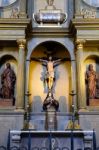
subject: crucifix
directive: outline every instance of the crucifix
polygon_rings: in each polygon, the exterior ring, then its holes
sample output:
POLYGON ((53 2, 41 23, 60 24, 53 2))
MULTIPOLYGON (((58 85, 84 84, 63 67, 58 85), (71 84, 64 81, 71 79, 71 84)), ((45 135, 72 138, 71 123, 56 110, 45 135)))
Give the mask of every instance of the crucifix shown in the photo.
POLYGON ((33 58, 32 56, 31 61, 38 61, 42 63, 42 66, 43 64, 46 68, 46 71, 44 79, 47 81, 48 91, 51 92, 52 92, 53 85, 56 78, 55 76, 55 72, 54 68, 59 65, 62 61, 70 61, 70 59, 68 58, 54 58, 50 55, 47 59, 47 57, 45 58, 41 57, 43 58, 33 58))

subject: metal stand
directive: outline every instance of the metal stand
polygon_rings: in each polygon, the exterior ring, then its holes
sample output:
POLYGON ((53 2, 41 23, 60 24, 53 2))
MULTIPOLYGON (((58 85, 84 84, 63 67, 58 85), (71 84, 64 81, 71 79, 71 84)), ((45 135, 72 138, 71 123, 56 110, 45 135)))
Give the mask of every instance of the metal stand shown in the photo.
POLYGON ((29 98, 31 94, 30 94, 28 90, 27 93, 24 95, 27 96, 27 102, 25 112, 25 122, 24 127, 25 129, 29 129, 29 125, 30 117, 30 109, 29 98))
POLYGON ((57 116, 56 111, 54 107, 49 107, 51 108, 47 109, 45 119, 45 130, 51 130, 49 131, 53 130, 57 130, 57 116))
POLYGON ((75 110, 74 101, 74 97, 76 94, 75 95, 74 90, 72 90, 70 94, 72 97, 72 121, 73 125, 72 129, 75 129, 75 110))

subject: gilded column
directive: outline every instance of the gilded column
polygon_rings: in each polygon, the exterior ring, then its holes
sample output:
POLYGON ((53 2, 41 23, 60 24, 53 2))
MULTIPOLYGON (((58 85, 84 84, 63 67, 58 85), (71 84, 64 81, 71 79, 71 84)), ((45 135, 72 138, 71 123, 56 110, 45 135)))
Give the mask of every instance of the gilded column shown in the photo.
POLYGON ((79 109, 85 109, 86 105, 86 100, 84 96, 85 90, 84 92, 84 88, 85 80, 84 82, 85 77, 84 76, 83 61, 83 49, 85 41, 86 40, 78 40, 76 41, 77 47, 76 55, 77 65, 77 89, 78 103, 79 109))
POLYGON ((18 63, 18 67, 17 82, 17 97, 16 108, 19 109, 23 109, 24 107, 24 91, 25 87, 24 89, 25 74, 25 50, 26 40, 24 39, 19 39, 21 40, 17 40, 17 42, 19 46, 19 50, 18 63))
POLYGON ((19 17, 22 18, 26 18, 27 17, 26 10, 27 0, 20 0, 20 10, 19 17))

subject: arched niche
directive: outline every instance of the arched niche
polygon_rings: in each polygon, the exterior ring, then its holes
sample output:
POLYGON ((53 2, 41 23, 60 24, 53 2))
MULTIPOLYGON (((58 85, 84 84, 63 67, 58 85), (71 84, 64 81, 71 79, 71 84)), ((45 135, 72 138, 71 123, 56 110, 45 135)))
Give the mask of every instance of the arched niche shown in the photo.
MULTIPOLYGON (((43 81, 44 75, 45 70, 46 72, 46 67, 43 66, 41 62, 33 61, 30 62, 29 79, 29 90, 31 94, 30 98, 30 102, 32 107, 32 111, 35 112, 41 112, 42 110, 42 106, 43 102, 45 99, 47 95, 48 90, 46 84, 44 84, 44 79, 43 81)), ((70 61, 64 61, 66 62, 62 62, 56 67, 55 68, 56 79, 54 83, 53 94, 54 92, 54 98, 59 101, 59 108, 60 112, 68 112, 70 107, 70 95, 69 95, 71 88, 71 65, 70 61)), ((58 58, 70 58, 70 55, 67 49, 61 44, 57 42, 54 42, 50 41, 48 42, 44 42, 38 45, 32 52, 31 57, 38 58, 46 57, 46 53, 50 51, 53 52, 53 57, 58 58)))
MULTIPOLYGON (((10 63, 12 69, 13 69, 17 79, 17 62, 16 58, 12 57, 14 56, 9 55, 5 55, 1 57, 0 60, 0 89, 1 87, 1 75, 5 69, 6 65, 6 63, 10 63)), ((15 87, 15 93, 14 91, 15 95, 15 96, 14 96, 16 100, 16 86, 15 87)))
POLYGON ((85 77, 86 71, 87 71, 90 64, 94 65, 93 66, 93 68, 97 75, 97 78, 99 78, 99 56, 95 55, 91 55, 87 57, 84 61, 84 69, 83 67, 84 73, 84 90, 85 92, 84 93, 86 101, 86 105, 89 106, 89 102, 87 94, 88 90, 87 92, 87 85, 85 81, 85 77))

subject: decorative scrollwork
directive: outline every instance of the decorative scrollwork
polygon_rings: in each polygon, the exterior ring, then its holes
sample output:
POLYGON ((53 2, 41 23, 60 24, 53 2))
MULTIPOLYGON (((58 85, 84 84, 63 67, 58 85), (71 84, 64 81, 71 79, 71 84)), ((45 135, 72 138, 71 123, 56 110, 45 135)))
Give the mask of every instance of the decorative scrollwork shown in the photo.
POLYGON ((96 18, 96 11, 92 9, 91 10, 84 8, 82 8, 81 11, 81 16, 82 14, 84 18, 96 18))

